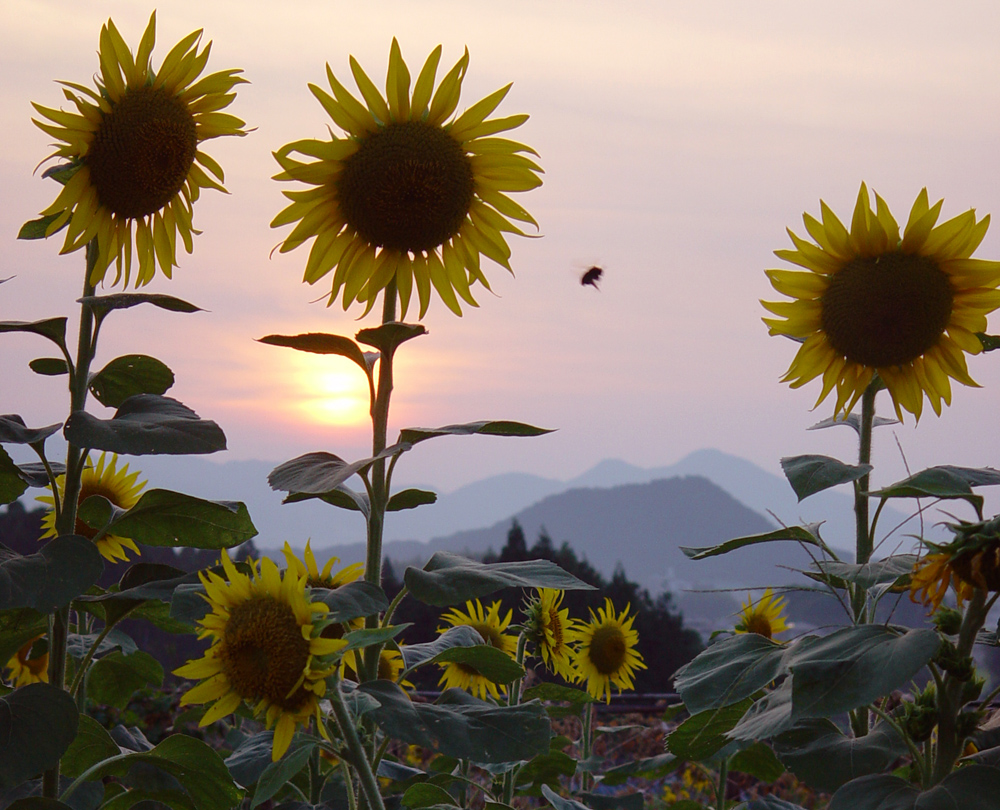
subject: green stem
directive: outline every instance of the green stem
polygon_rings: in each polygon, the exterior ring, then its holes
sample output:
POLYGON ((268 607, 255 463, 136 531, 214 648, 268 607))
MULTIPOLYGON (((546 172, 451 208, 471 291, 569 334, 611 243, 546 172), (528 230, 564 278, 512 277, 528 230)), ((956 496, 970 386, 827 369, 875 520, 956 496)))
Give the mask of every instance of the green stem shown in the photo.
POLYGON ((922 784, 924 778, 924 774, 926 769, 926 762, 918 747, 904 731, 902 727, 888 714, 873 704, 869 707, 872 712, 895 730, 899 736, 906 744, 917 765, 922 784))
POLYGON ((723 758, 719 768, 718 785, 716 790, 717 806, 717 810, 725 810, 726 806, 726 788, 728 780, 728 776, 729 762, 728 758, 723 758))
MULTIPOLYGON (((870 475, 867 473, 855 482, 856 550, 856 564, 864 564, 869 561, 873 548, 873 539, 869 519, 869 497, 870 475)), ((875 413, 875 398, 880 386, 878 382, 873 380, 868 386, 862 396, 861 411, 861 423, 859 429, 859 465, 869 465, 871 460, 872 431, 875 413)), ((855 591, 854 606, 856 619, 860 618, 863 610, 866 594, 863 588, 857 587, 855 591)))
POLYGON ((408 592, 408 588, 404 585, 393 599, 383 617, 381 624, 382 627, 388 627, 395 612, 402 600, 408 592))
POLYGON ((357 801, 350 768, 347 762, 341 760, 341 769, 345 784, 348 803, 348 810, 357 810, 357 801))
POLYGON ((87 670, 96 652, 100 645, 114 627, 114 625, 106 625, 99 634, 87 652, 78 669, 69 690, 70 695, 74 697, 78 697, 78 692, 83 687, 87 670))
MULTIPOLYGON (((582 760, 586 761, 590 759, 592 747, 593 703, 587 703, 584 709, 581 746, 582 744, 582 760)), ((583 792, 589 791, 590 783, 590 774, 584 771, 581 777, 581 788, 583 792)))
POLYGON ((309 801, 314 807, 320 803, 320 797, 322 786, 322 781, 320 770, 320 751, 319 746, 315 746, 310 754, 309 763, 309 782, 310 794, 309 801))
POLYGON ((373 810, 385 810, 376 778, 368 760, 366 750, 359 737, 352 718, 344 702, 340 687, 340 680, 336 678, 332 689, 328 690, 334 714, 344 740, 350 753, 352 763, 358 774, 362 791, 367 802, 367 806, 373 810))
MULTIPOLYGON (((515 783, 516 771, 512 770, 505 773, 503 777, 502 798, 502 804, 511 805, 515 783)), ((515 706, 519 704, 523 678, 519 678, 511 684, 508 700, 508 706, 515 706)), ((519 637, 516 652, 516 660, 518 664, 523 665, 527 640, 527 633, 522 631, 519 637)))

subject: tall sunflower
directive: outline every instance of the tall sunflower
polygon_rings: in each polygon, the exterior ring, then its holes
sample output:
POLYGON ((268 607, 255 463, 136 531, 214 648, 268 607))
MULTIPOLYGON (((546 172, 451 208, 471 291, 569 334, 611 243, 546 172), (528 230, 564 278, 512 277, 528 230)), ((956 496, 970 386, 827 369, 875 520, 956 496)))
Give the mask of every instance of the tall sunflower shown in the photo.
POLYGON ((971 258, 987 232, 989 216, 978 220, 973 209, 936 226, 943 200, 930 207, 926 188, 915 198, 903 235, 884 200, 876 194, 876 210, 872 212, 867 187, 862 183, 849 231, 821 200, 822 222, 805 213, 804 224, 815 244, 787 231, 796 249, 774 251, 780 257, 809 271, 766 270, 774 289, 795 300, 761 304, 778 318, 764 318, 771 335, 784 335, 803 341, 783 380, 795 388, 822 376, 822 387, 817 405, 836 388, 836 412, 849 413, 876 374, 887 387, 899 418, 904 408, 919 419, 925 394, 936 414, 940 415, 942 402, 951 404, 950 378, 969 386, 977 386, 968 372, 964 353, 977 354, 983 347, 976 333, 987 329, 987 314, 1000 307, 1000 262, 971 258))
MULTIPOLYGON (((466 625, 472 627, 483 637, 485 644, 496 648, 513 657, 516 653, 517 643, 516 638, 505 633, 511 621, 513 611, 509 610, 504 618, 500 616, 501 602, 494 601, 486 611, 479 599, 465 603, 465 612, 455 607, 440 618, 452 627, 466 625)), ((450 662, 443 665, 444 671, 438 683, 446 688, 459 688, 485 700, 488 693, 497 700, 500 696, 499 689, 505 689, 504 685, 499 687, 480 673, 475 667, 464 663, 450 662)), ((437 632, 444 633, 448 627, 439 627, 437 632)))
POLYGON ((580 642, 574 653, 574 663, 577 681, 586 682, 587 692, 596 699, 604 698, 610 703, 611 685, 617 686, 619 690, 635 688, 632 680, 636 670, 647 668, 636 648, 639 633, 632 627, 635 616, 628 617, 629 605, 618 615, 610 599, 606 598, 604 607, 598 609, 597 615, 591 610, 591 621, 582 626, 580 642))
POLYGON ((37 636, 24 644, 6 664, 4 668, 8 674, 8 678, 13 684, 15 688, 39 682, 48 682, 48 667, 49 657, 47 644, 43 640, 44 636, 37 636))
POLYGON ((573 647, 581 638, 578 620, 570 619, 568 609, 561 609, 564 592, 560 590, 547 588, 538 588, 535 594, 527 599, 525 606, 525 629, 539 656, 550 671, 559 675, 568 681, 574 680, 573 647))
POLYGON ((776 634, 787 631, 790 627, 784 615, 787 600, 783 597, 774 596, 771 588, 767 588, 759 600, 754 602, 752 597, 748 596, 747 603, 743 604, 739 620, 735 627, 736 633, 754 633, 772 640, 776 634))
MULTIPOLYGON (((88 460, 82 474, 78 504, 82 505, 90 496, 102 496, 120 509, 127 510, 135 505, 146 482, 138 480, 140 473, 136 471, 130 473, 128 463, 117 469, 118 456, 112 453, 109 461, 106 453, 102 452, 95 466, 88 460)), ((77 516, 74 533, 95 541, 96 547, 103 557, 112 563, 130 559, 124 549, 129 549, 138 555, 140 551, 132 539, 111 534, 98 535, 98 530, 91 527, 77 516)), ((47 505, 51 508, 42 518, 43 539, 57 536, 54 495, 50 494, 37 497, 38 501, 47 505)), ((61 494, 65 487, 65 475, 57 477, 57 485, 61 494)))
POLYGON ((345 136, 291 142, 273 154, 283 170, 274 179, 306 183, 310 189, 282 192, 292 202, 272 221, 272 228, 297 223, 279 248, 283 254, 314 238, 303 279, 312 284, 334 271, 328 306, 341 297, 345 311, 356 300, 371 309, 380 293, 394 278, 405 316, 415 284, 422 318, 428 307, 432 287, 456 316, 463 313, 458 299, 477 307, 469 285, 477 282, 490 289, 480 261, 482 255, 509 269, 510 251, 503 233, 525 235, 511 220, 538 225, 529 213, 507 194, 539 187, 541 168, 522 153, 538 154, 523 144, 493 135, 521 126, 528 115, 487 119, 507 94, 510 84, 496 91, 454 118, 469 60, 468 50, 434 90, 441 46, 433 50, 413 84, 396 39, 392 39, 384 97, 352 56, 349 63, 365 104, 357 100, 326 67, 332 95, 312 83, 310 89, 345 136), (291 157, 296 154, 316 160, 309 162, 291 157))
POLYGON ((46 230, 46 237, 68 225, 62 254, 77 250, 97 238, 97 261, 89 281, 94 285, 103 280, 112 261, 116 262, 116 279, 129 283, 134 246, 138 267, 135 286, 145 285, 154 277, 156 266, 169 278, 176 263, 176 245, 178 234, 188 254, 192 251, 193 205, 204 187, 223 191, 223 168, 199 148, 202 141, 225 135, 245 135, 243 120, 221 111, 233 101, 235 85, 244 81, 234 69, 199 78, 208 60, 211 42, 199 51, 201 29, 186 36, 168 53, 158 71, 153 70, 150 59, 155 39, 155 11, 133 56, 111 19, 101 30, 99 54, 101 72, 94 89, 63 81, 65 98, 77 108, 75 113, 32 104, 48 122, 34 120, 35 125, 59 141, 52 156, 67 160, 51 172, 65 185, 54 202, 40 214, 51 219, 46 230))
POLYGON ((319 700, 326 692, 326 677, 336 670, 337 664, 327 659, 346 646, 346 640, 322 638, 323 617, 329 611, 323 603, 311 602, 304 578, 287 569, 283 574, 267 557, 252 566, 250 575, 240 573, 223 550, 222 562, 228 581, 211 572, 200 575, 211 610, 200 622, 199 638, 212 638, 212 644, 201 659, 191 661, 173 672, 179 676, 203 680, 183 695, 181 705, 214 702, 199 722, 203 727, 233 712, 244 700, 252 705, 256 716, 264 718, 267 728, 274 728, 272 759, 279 760, 289 746, 296 727, 316 718, 320 732, 327 734, 320 718, 319 700))

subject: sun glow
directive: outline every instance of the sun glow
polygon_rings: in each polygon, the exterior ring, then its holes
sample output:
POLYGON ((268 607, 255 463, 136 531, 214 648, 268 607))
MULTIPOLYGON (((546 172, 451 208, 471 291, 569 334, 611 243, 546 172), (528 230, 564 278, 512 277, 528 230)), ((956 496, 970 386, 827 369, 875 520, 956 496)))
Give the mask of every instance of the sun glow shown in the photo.
MULTIPOLYGON (((369 397, 367 383, 362 373, 353 369, 334 369, 324 368, 311 357, 303 356, 292 371, 298 412, 310 422, 320 424, 353 425, 366 423, 369 418, 369 397)), ((329 358, 322 358, 321 363, 329 363, 329 358)))

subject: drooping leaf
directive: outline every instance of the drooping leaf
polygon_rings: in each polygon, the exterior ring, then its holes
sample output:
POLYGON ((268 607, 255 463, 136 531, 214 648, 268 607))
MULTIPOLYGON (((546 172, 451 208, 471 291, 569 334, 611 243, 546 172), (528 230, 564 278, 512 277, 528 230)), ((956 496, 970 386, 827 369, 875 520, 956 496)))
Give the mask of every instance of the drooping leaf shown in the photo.
POLYGON ((362 351, 355 341, 343 336, 323 333, 306 333, 291 336, 283 335, 267 335, 257 341, 269 345, 292 348, 300 351, 319 354, 330 354, 342 356, 354 362, 365 372, 366 376, 371 377, 371 370, 366 362, 362 351))
POLYGON ((376 614, 388 608, 389 603, 381 587, 363 580, 356 580, 333 589, 311 588, 311 601, 322 601, 330 609, 326 617, 333 621, 343 623, 359 618, 376 614))
MULTIPOLYGON (((825 419, 807 428, 807 430, 817 430, 837 426, 845 425, 851 427, 854 431, 860 435, 861 418, 858 413, 851 413, 846 416, 840 415, 825 419)), ((875 416, 873 420, 873 428, 895 424, 899 424, 899 420, 890 418, 875 416)))
POLYGON ((69 633, 67 641, 67 653, 77 659, 81 659, 96 645, 94 655, 99 657, 118 650, 126 655, 130 655, 138 650, 136 643, 127 633, 116 627, 101 638, 102 633, 69 633))
MULTIPOLYGON (((18 465, 19 475, 29 486, 36 487, 45 487, 49 485, 49 474, 44 465, 40 462, 31 462, 18 465)), ((49 461, 49 467, 55 476, 63 475, 65 472, 65 465, 61 463, 49 461)))
POLYGON ((293 503, 313 499, 319 499, 333 506, 347 510, 359 512, 367 518, 370 513, 370 505, 367 493, 354 491, 343 483, 324 493, 310 493, 292 492, 283 499, 282 503, 293 503))
POLYGON ((117 293, 101 296, 88 296, 78 299, 78 303, 84 304, 93 310, 96 316, 102 317, 112 310, 124 309, 147 303, 168 311, 186 313, 205 311, 201 308, 175 297, 163 294, 137 293, 117 293))
POLYGON ((318 743, 317 739, 311 739, 305 735, 296 735, 285 754, 276 762, 270 762, 265 768, 258 781, 257 788, 250 806, 252 810, 273 797, 297 774, 307 765, 310 756, 318 743))
POLYGON ((226 449, 225 435, 214 421, 201 419, 195 412, 175 399, 151 394, 140 394, 128 398, 119 407, 114 417, 109 420, 100 419, 84 411, 73 411, 63 432, 68 441, 83 447, 131 455, 166 454, 204 454, 226 449))
POLYGON ((1000 471, 990 468, 969 468, 944 465, 925 469, 905 479, 880 490, 871 492, 870 495, 882 498, 909 498, 932 497, 942 499, 962 499, 968 501, 980 514, 983 504, 983 497, 972 492, 972 487, 977 486, 1000 484, 1000 471))
POLYGON ((77 735, 61 760, 61 772, 74 779, 91 767, 108 758, 122 753, 122 749, 100 723, 86 715, 80 715, 77 735))
POLYGON ((484 644, 484 639, 475 629, 468 625, 459 625, 450 628, 431 642, 402 646, 402 653, 406 670, 410 670, 416 667, 432 662, 439 653, 454 647, 470 647, 484 644))
POLYGON ((320 495, 334 490, 354 475, 368 467, 378 459, 390 457, 406 451, 408 446, 398 444, 387 448, 376 456, 349 463, 334 454, 321 451, 305 454, 282 464, 272 470, 268 476, 268 482, 273 490, 320 495))
POLYGON ((121 577, 118 590, 95 595, 83 595, 76 598, 78 603, 98 603, 103 605, 103 618, 108 625, 112 625, 147 601, 154 600, 169 602, 175 588, 182 584, 199 582, 197 572, 187 573, 175 567, 163 564, 138 562, 133 564, 121 577))
POLYGON ((108 407, 119 408, 126 399, 132 396, 142 394, 162 395, 174 384, 174 376, 171 370, 163 363, 155 358, 139 354, 117 357, 90 378, 89 390, 100 403, 108 407))
POLYGON ((377 644, 384 644, 397 636, 404 630, 412 624, 410 623, 391 626, 357 630, 346 633, 344 639, 349 643, 343 648, 344 652, 361 649, 377 644))
POLYGON ((410 488, 397 492, 391 496, 386 507, 386 512, 401 511, 416 508, 422 505, 432 504, 436 502, 438 495, 434 492, 414 488, 410 488))
POLYGON ((0 445, 0 505, 11 503, 22 495, 28 487, 28 483, 22 478, 20 470, 3 448, 0 445))
POLYGON ((124 708, 132 698, 135 692, 148 684, 157 687, 162 685, 164 674, 163 668, 157 660, 143 651, 137 651, 127 656, 115 651, 101 658, 94 663, 87 675, 87 683, 88 695, 98 702, 120 708, 124 708))
POLYGON ((762 543, 778 541, 792 541, 825 548, 825 546, 816 533, 809 527, 794 526, 779 529, 771 532, 732 539, 716 546, 706 547, 680 547, 681 551, 690 559, 695 560, 721 555, 742 547, 762 543))
POLYGON ((102 557, 90 540, 78 535, 68 535, 50 540, 36 554, 18 555, 0 544, 0 610, 28 607, 43 613, 48 613, 64 606, 95 584, 103 571, 102 557))
POLYGON ((57 317, 32 322, 14 321, 0 321, 0 333, 17 332, 36 334, 46 338, 65 350, 65 337, 67 318, 63 317, 57 317))
POLYGON ((554 431, 540 428, 523 423, 510 421, 493 421, 485 420, 470 423, 450 425, 439 428, 407 428, 400 431, 398 442, 413 445, 431 438, 449 435, 484 435, 528 437, 543 435, 554 431))
POLYGON ((750 697, 733 704, 700 712, 691 716, 671 732, 666 741, 668 751, 679 758, 703 762, 732 741, 723 735, 736 725, 753 703, 750 697))
POLYGON ((520 792, 525 792, 529 795, 540 795, 540 787, 544 784, 554 788, 559 788, 561 778, 569 778, 575 774, 577 763, 575 759, 562 751, 550 751, 537 756, 523 765, 517 772, 515 783, 520 792))
POLYGON ((483 763, 497 763, 527 760, 549 749, 550 723, 542 705, 533 701, 510 707, 498 707, 467 695, 456 696, 461 702, 444 704, 453 690, 447 690, 437 704, 414 703, 395 683, 379 680, 364 683, 357 688, 373 697, 381 704, 369 714, 388 736, 451 756, 483 763))
POLYGON ((792 711, 792 684, 790 679, 786 679, 779 687, 768 692, 753 704, 744 716, 728 733, 729 737, 741 743, 771 738, 787 730, 793 724, 792 711))
POLYGON ((902 554, 860 565, 829 560, 816 560, 812 565, 822 573, 830 577, 836 577, 847 582, 857 584, 866 589, 872 588, 876 585, 893 582, 911 573, 918 555, 902 554))
POLYGON ((785 772, 785 767, 775 754, 771 747, 765 743, 757 742, 740 751, 730 758, 729 763, 730 771, 745 773, 766 783, 772 783, 779 779, 785 772))
POLYGON ((0 789, 9 789, 55 765, 76 736, 79 715, 75 702, 66 691, 44 683, 33 683, 17 689, 6 695, 0 696, 0 789))
MULTIPOLYGON (((273 763, 272 759, 273 741, 273 731, 261 731, 243 739, 225 762, 230 774, 237 783, 247 788, 257 783, 273 763)), ((282 762, 294 751, 306 750, 310 752, 317 742, 315 738, 298 731, 293 737, 289 750, 282 762)))
POLYGON ((774 748, 781 761, 801 780, 815 789, 832 792, 853 779, 886 771, 898 757, 906 753, 907 747, 897 732, 889 724, 879 723, 864 737, 857 738, 844 735, 835 724, 826 719, 802 720, 775 739, 774 748))
POLYGON ((541 560, 484 564, 445 552, 436 552, 422 569, 408 567, 404 574, 404 581, 412 596, 422 602, 440 607, 463 603, 468 600, 485 596, 507 587, 534 588, 548 587, 564 590, 592 590, 593 587, 564 570, 551 561, 541 560))
MULTIPOLYGON (((49 226, 53 223, 61 216, 61 212, 25 222, 19 230, 17 238, 24 240, 34 240, 46 238, 46 232, 49 226)), ((62 226, 56 232, 69 224, 68 221, 62 226)))
POLYGON ((870 473, 873 468, 870 464, 848 465, 834 458, 820 455, 803 455, 781 458, 781 467, 800 502, 811 495, 840 484, 855 481, 870 473))
POLYGON ((522 677, 525 671, 509 654, 489 645, 477 645, 470 647, 452 647, 439 653, 432 659, 433 663, 458 663, 476 670, 481 675, 494 683, 505 684, 510 683, 522 677))
POLYGON ((68 366, 65 358, 37 358, 29 361, 29 368, 37 374, 44 376, 58 376, 68 374, 68 366))
POLYGON ((399 322, 390 322, 374 328, 362 329, 356 334, 356 338, 359 342, 377 349, 381 354, 391 356, 402 343, 427 333, 426 328, 420 324, 411 324, 399 322))
POLYGON ((6 443, 32 445, 43 441, 55 433, 62 427, 61 423, 35 429, 27 428, 24 421, 19 415, 13 414, 0 415, 0 443, 6 443))

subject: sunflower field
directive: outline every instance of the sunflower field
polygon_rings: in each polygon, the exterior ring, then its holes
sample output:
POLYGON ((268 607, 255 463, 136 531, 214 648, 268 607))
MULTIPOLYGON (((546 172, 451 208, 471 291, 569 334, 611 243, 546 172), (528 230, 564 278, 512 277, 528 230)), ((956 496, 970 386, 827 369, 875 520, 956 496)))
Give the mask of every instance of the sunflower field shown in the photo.
POLYGON ((69 110, 35 103, 38 127, 56 141, 42 177, 53 185, 54 201, 20 229, 20 239, 60 239, 59 252, 84 263, 75 336, 66 316, 0 323, 0 332, 30 334, 50 351, 29 364, 70 392, 64 421, 36 428, 22 415, 0 415, 0 444, 31 449, 38 461, 19 464, 0 446, 0 503, 11 504, 33 487, 46 508, 37 552, 0 551, 0 810, 255 809, 364 810, 551 807, 557 810, 735 810, 1000 808, 1000 723, 990 709, 998 693, 975 668, 974 646, 999 644, 986 619, 1000 595, 1000 517, 986 517, 977 487, 1000 484, 997 470, 941 465, 874 491, 869 485, 874 428, 944 410, 954 383, 975 387, 965 357, 1000 348, 986 317, 1000 306, 1000 263, 975 256, 990 223, 971 210, 941 222, 943 203, 920 191, 903 225, 864 183, 846 226, 824 202, 777 258, 797 267, 765 271, 781 301, 763 301, 767 330, 797 344, 784 381, 796 388, 818 381, 818 405, 833 396, 833 414, 816 426, 855 432, 857 460, 805 454, 781 460, 798 500, 844 483, 853 486, 857 532, 854 558, 841 559, 816 524, 789 527, 684 552, 700 560, 761 543, 795 542, 813 556, 805 586, 832 594, 844 610, 841 626, 791 637, 784 595, 771 589, 748 598, 735 623, 674 674, 676 697, 643 716, 607 714, 612 697, 631 690, 644 669, 634 607, 606 598, 574 616, 566 594, 594 587, 550 559, 476 561, 440 551, 386 589, 382 538, 387 514, 434 503, 434 492, 393 486, 394 471, 424 442, 447 436, 537 437, 551 431, 518 421, 486 420, 388 433, 395 361, 428 332, 421 322, 435 297, 460 318, 499 267, 513 273, 508 240, 538 227, 517 198, 542 184, 538 153, 508 136, 527 115, 495 116, 510 84, 459 110, 469 53, 442 69, 440 45, 412 72, 393 38, 383 91, 351 56, 352 91, 331 70, 309 89, 325 115, 330 138, 293 140, 272 152, 286 202, 270 225, 281 230, 280 254, 300 248, 306 284, 322 283, 327 302, 375 319, 352 336, 314 332, 262 336, 262 344, 329 357, 365 377, 371 421, 371 455, 350 461, 322 449, 275 466, 267 480, 290 503, 315 500, 365 517, 367 554, 364 564, 319 563, 309 543, 300 558, 286 542, 282 561, 247 553, 256 531, 246 505, 145 486, 131 456, 215 453, 226 448, 224 430, 167 393, 175 379, 164 361, 132 353, 95 368, 99 338, 124 309, 155 307, 183 317, 200 307, 171 295, 140 291, 159 274, 170 279, 179 247, 194 248, 194 208, 204 190, 224 191, 224 169, 205 151, 207 140, 248 135, 247 123, 227 112, 243 80, 238 69, 207 72, 211 48, 197 30, 173 45, 154 69, 155 12, 133 50, 110 19, 100 32, 94 86, 60 81, 69 110), (949 543, 923 542, 921 553, 879 555, 876 528, 886 503, 964 501, 976 516, 951 522, 949 543), (172 671, 181 686, 164 685, 164 666, 127 631, 139 622, 196 641, 198 652, 172 671), (876 607, 903 595, 928 607, 934 626, 914 629, 876 619, 876 607), (441 611, 432 639, 403 644, 407 599, 441 611), (205 563, 194 573, 152 558, 151 549, 195 549, 205 563), (128 564, 118 582, 100 584, 106 564, 128 564), (50 458, 46 440, 61 432, 66 457, 50 458), (439 691, 430 697, 413 685, 429 673, 439 691), (515 609, 498 597, 512 588, 521 596, 515 609), (115 413, 108 419, 87 409, 94 401, 115 413), (889 414, 875 414, 880 391, 889 414))

